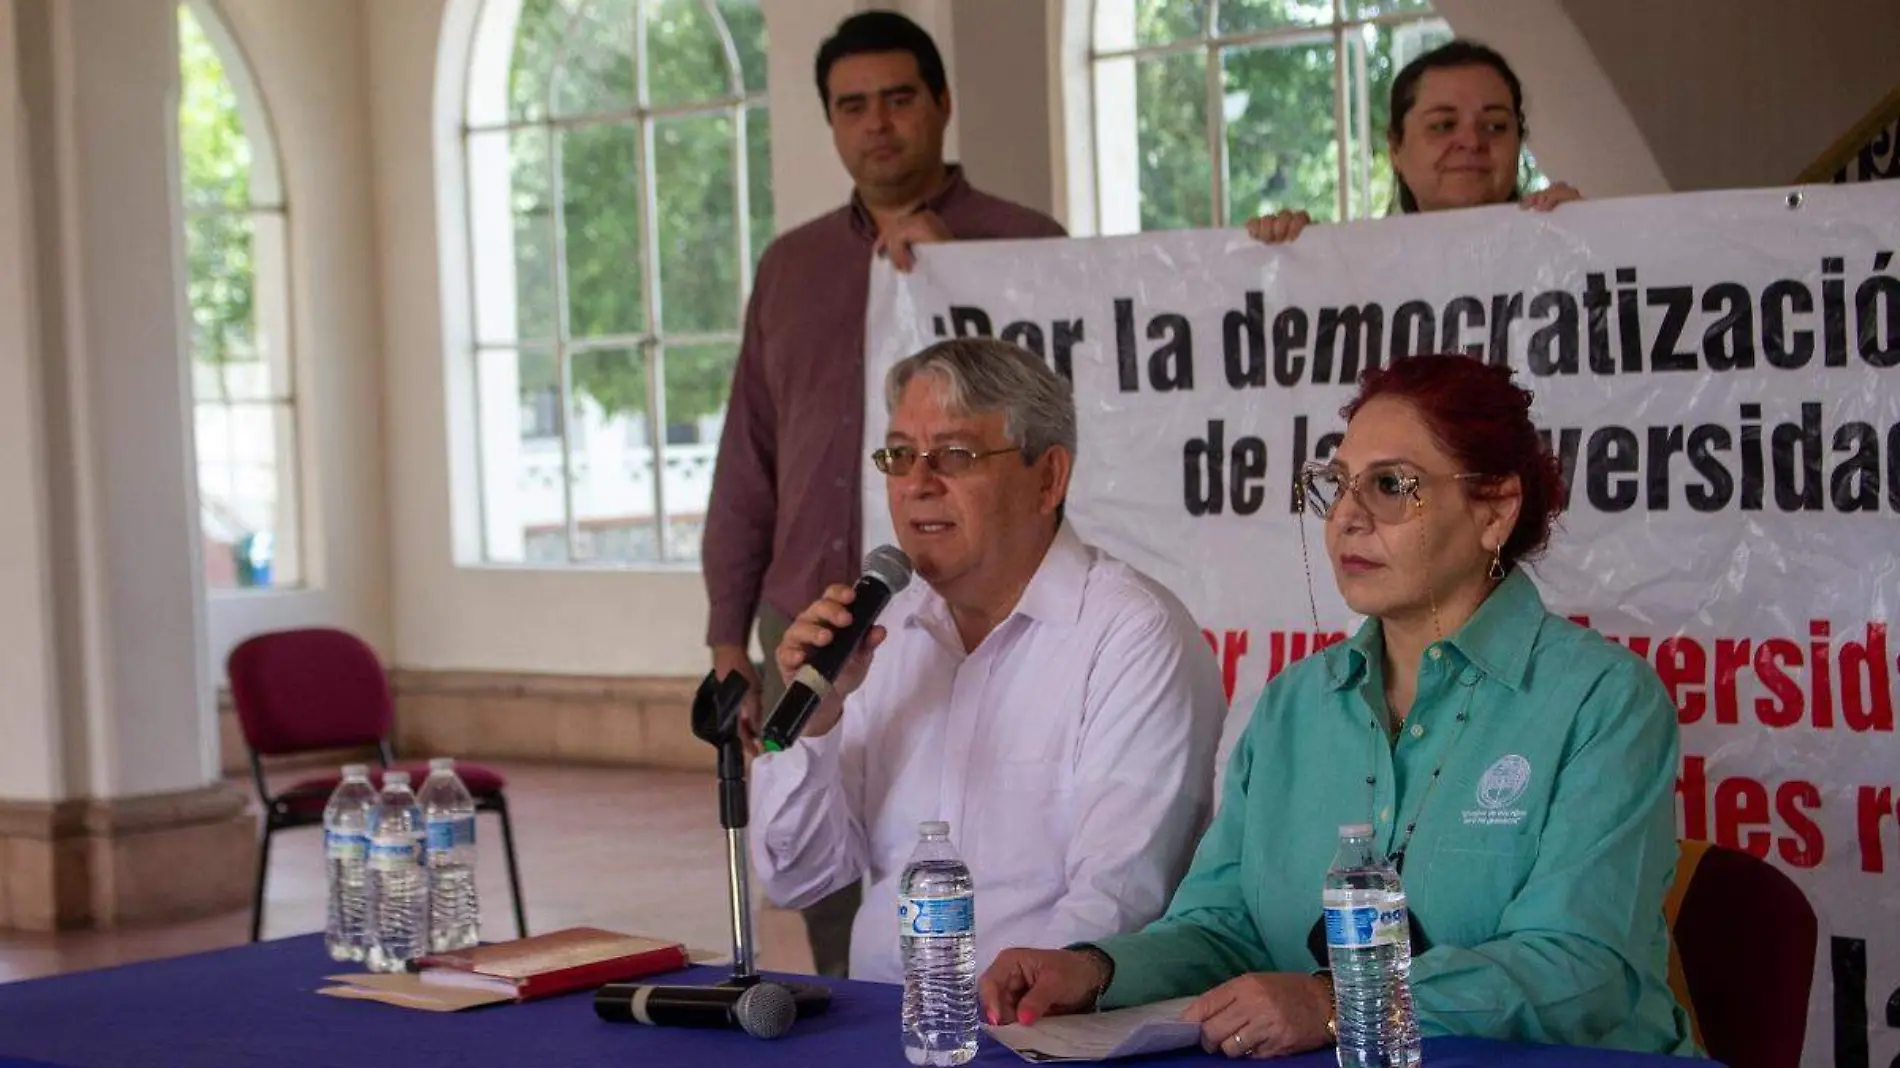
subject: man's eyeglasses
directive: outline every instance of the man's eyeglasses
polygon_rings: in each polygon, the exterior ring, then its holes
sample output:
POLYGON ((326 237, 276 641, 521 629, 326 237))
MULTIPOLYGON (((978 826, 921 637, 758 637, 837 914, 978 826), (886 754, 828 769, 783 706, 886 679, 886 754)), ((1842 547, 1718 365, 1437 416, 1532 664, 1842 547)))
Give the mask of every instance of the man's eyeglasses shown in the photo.
POLYGON ((880 472, 889 476, 902 477, 908 475, 920 458, 926 463, 930 471, 943 477, 954 477, 968 471, 980 460, 997 455, 1020 452, 1021 446, 1011 446, 979 452, 963 446, 952 445, 932 450, 919 450, 910 446, 890 446, 875 450, 872 454, 873 463, 880 472))
POLYGON ((1420 487, 1427 479, 1442 478, 1458 481, 1490 481, 1496 476, 1470 473, 1436 475, 1417 472, 1402 464, 1377 464, 1349 477, 1336 465, 1313 461, 1303 466, 1297 481, 1300 504, 1324 520, 1349 492, 1375 521, 1390 525, 1405 522, 1423 502, 1419 494, 1420 487))

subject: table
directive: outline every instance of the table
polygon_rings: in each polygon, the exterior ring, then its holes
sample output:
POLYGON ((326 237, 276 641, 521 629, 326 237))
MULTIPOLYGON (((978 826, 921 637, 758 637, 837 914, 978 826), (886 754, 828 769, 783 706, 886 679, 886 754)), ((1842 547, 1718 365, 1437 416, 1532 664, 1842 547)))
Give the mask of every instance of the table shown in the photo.
MULTIPOLYGON (((0 985, 0 1068, 277 1068, 371 1068, 398 1063, 403 1068, 537 1068, 541 1066, 666 1068, 737 1064, 908 1068, 898 1038, 900 988, 886 984, 828 981, 835 995, 828 1014, 799 1022, 790 1035, 764 1042, 735 1031, 666 1029, 599 1021, 586 993, 522 1004, 505 1004, 446 1015, 316 995, 324 976, 350 970, 327 959, 320 936, 304 936, 177 958, 0 985)), ((1460 1039, 1428 1039, 1424 1061, 1436 1068, 1686 1068, 1674 1058, 1460 1039)), ((1224 1060, 1192 1050, 1127 1063, 1142 1066, 1214 1065, 1224 1060)), ((976 1065, 994 1066, 1027 1064, 985 1035, 976 1065)), ((713 983, 723 976, 715 969, 695 968, 657 981, 713 983)), ((1330 1050, 1281 1061, 1289 1068, 1332 1068, 1330 1050)))

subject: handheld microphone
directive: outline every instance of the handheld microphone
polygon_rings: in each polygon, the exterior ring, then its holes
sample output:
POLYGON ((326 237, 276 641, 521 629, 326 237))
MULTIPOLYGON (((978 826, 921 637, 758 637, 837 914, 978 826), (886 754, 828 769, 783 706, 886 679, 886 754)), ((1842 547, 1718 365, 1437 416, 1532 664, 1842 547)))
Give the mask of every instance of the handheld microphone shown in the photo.
POLYGON ((781 752, 795 742, 807 721, 831 689, 845 662, 857 649, 880 613, 895 594, 906 588, 913 572, 909 557, 894 546, 884 545, 872 550, 864 559, 864 572, 854 585, 854 599, 849 608, 853 619, 846 627, 835 631, 833 640, 827 645, 813 647, 767 719, 761 734, 761 746, 767 752, 781 752))
POLYGON ((746 986, 676 986, 618 983, 605 985, 595 993, 594 1008, 598 1018, 611 1022, 634 1022, 654 1026, 673 1026, 711 1028, 737 1028, 756 1038, 771 1039, 787 1033, 799 1013, 794 996, 786 987, 767 981, 746 986))

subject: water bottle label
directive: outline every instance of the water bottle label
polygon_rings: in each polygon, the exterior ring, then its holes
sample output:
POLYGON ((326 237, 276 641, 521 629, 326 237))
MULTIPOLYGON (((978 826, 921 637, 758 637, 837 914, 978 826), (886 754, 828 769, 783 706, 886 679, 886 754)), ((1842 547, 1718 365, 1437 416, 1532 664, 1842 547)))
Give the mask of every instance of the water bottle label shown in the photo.
POLYGON ((397 871, 406 866, 413 866, 418 863, 420 842, 419 838, 406 836, 393 838, 375 838, 370 842, 368 860, 372 869, 379 871, 397 871))
POLYGON ((365 835, 326 831, 325 836, 326 853, 329 859, 343 861, 360 861, 365 859, 368 853, 368 839, 365 835))
POLYGON ((1401 897, 1386 907, 1370 905, 1324 908, 1324 915, 1329 947, 1339 949, 1361 949, 1401 944, 1408 936, 1408 912, 1405 900, 1401 897))
POLYGON ((446 852, 458 846, 472 846, 475 842, 475 819, 471 816, 429 819, 427 823, 427 849, 431 852, 446 852))
POLYGON ((974 930, 974 894, 963 894, 958 896, 929 898, 921 897, 901 898, 899 906, 900 934, 907 937, 951 937, 971 934, 974 930))

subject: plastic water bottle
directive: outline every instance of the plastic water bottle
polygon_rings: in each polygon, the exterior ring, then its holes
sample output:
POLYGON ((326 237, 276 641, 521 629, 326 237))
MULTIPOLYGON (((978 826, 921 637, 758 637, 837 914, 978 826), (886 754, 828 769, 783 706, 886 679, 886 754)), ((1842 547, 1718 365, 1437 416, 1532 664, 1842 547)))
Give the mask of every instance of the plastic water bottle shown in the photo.
POLYGON ((1373 827, 1365 824, 1341 826, 1339 847, 1325 881, 1323 904, 1337 1015, 1337 1059, 1342 1068, 1410 1068, 1420 1063, 1421 1045, 1409 984, 1411 949, 1407 900, 1397 871, 1373 851, 1373 827))
POLYGON ((370 814, 377 798, 365 764, 344 765, 341 780, 328 801, 324 813, 327 889, 326 946, 332 958, 339 961, 364 961, 370 942, 367 864, 370 814))
POLYGON ((444 952, 473 947, 479 942, 480 919, 475 874, 475 801, 455 771, 453 758, 437 758, 430 761, 430 773, 418 796, 426 829, 426 863, 429 881, 429 945, 432 952, 444 952))
POLYGON ((970 872, 949 841, 949 824, 937 820, 920 824, 921 838, 899 882, 900 936, 905 973, 902 1009, 903 1044, 908 1061, 915 1065, 961 1065, 971 1060, 977 1052, 978 1010, 975 959, 974 886, 970 872))
POLYGON ((391 771, 384 774, 384 788, 372 813, 369 861, 374 936, 366 962, 372 971, 397 972, 426 954, 427 880, 422 861, 424 830, 420 809, 411 790, 407 771, 391 771))

